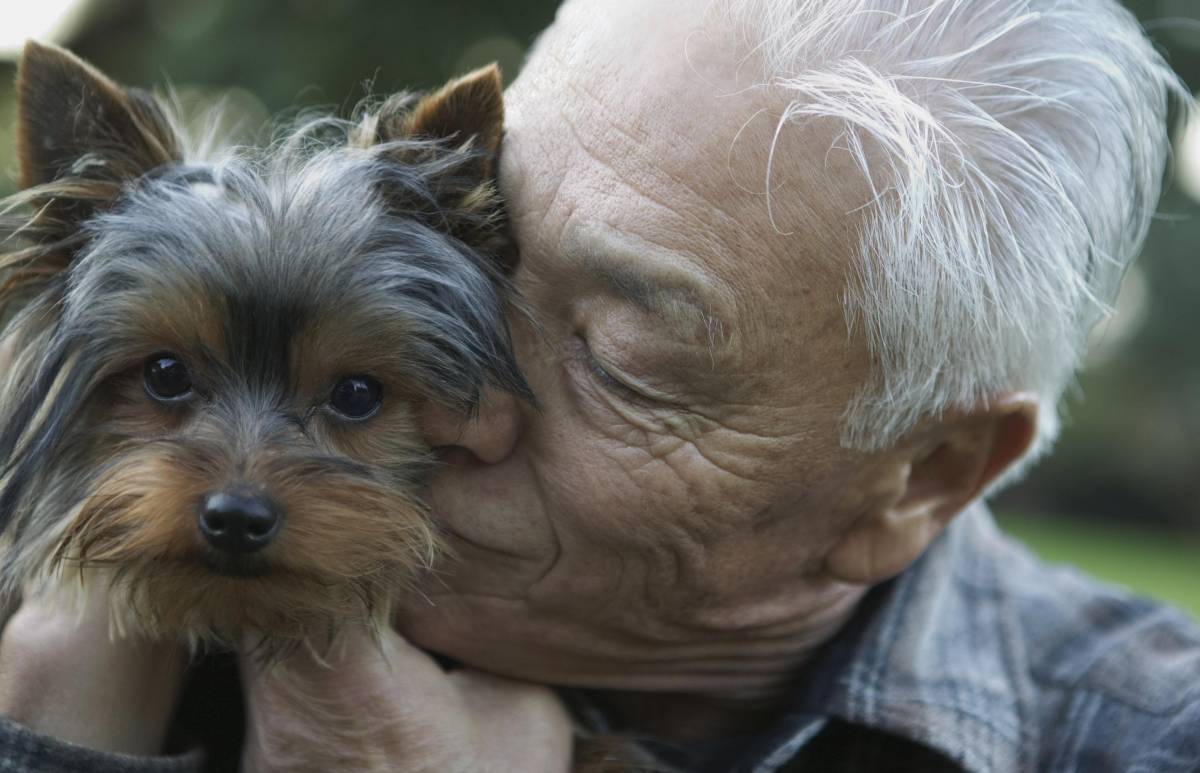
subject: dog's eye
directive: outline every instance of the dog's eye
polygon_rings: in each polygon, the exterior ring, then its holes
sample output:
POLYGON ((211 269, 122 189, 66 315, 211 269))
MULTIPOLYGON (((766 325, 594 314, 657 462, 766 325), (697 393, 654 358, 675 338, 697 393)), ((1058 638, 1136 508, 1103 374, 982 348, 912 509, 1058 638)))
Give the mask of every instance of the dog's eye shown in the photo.
POLYGON ((329 405, 337 413, 347 418, 359 420, 369 418, 378 410, 382 400, 382 387, 378 382, 367 376, 351 376, 342 379, 334 386, 329 399, 329 405))
POLYGON ((187 367, 172 354, 163 353, 152 356, 146 363, 144 369, 144 385, 151 397, 161 401, 176 401, 189 395, 192 391, 192 382, 187 367))

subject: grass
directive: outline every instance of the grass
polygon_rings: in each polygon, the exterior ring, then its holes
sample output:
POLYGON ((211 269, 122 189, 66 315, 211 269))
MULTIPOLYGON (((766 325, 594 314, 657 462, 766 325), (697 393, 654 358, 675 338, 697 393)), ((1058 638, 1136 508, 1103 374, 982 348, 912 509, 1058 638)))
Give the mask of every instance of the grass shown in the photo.
POLYGON ((1072 564, 1097 577, 1172 604, 1200 619, 1200 536, 1190 536, 1137 527, 1076 519, 1009 513, 996 516, 1001 528, 1024 542, 1046 561, 1072 564))

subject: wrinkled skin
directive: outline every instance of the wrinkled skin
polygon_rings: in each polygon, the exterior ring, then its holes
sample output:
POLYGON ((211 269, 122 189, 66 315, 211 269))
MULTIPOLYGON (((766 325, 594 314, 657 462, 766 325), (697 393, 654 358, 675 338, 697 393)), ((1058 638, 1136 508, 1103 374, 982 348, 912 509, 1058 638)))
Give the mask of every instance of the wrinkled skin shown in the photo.
POLYGON ((440 579, 402 610, 397 623, 411 641, 469 663, 533 681, 632 692, 611 697, 637 723, 668 735, 707 735, 768 704, 796 667, 843 622, 866 588, 904 568, 985 481, 1023 449, 1033 407, 1020 396, 997 400, 999 411, 976 411, 932 421, 890 451, 866 456, 839 444, 843 408, 864 381, 870 362, 862 340, 849 336, 841 301, 869 188, 844 154, 832 152, 832 126, 788 127, 775 139, 780 107, 738 67, 730 40, 710 28, 681 24, 682 10, 631 2, 567 5, 507 96, 509 113, 502 178, 523 257, 515 282, 534 311, 535 325, 518 325, 519 359, 541 403, 536 409, 497 393, 473 423, 432 411, 425 417, 429 437, 447 462, 432 487, 433 504, 457 554, 440 579), (659 283, 677 318, 662 319, 643 290, 622 293, 631 284, 659 283), (771 166, 772 208, 764 195, 772 141, 782 162, 771 166), (688 706, 659 726, 661 706, 688 706), (611 280, 622 270, 643 278, 611 280))
MULTIPOLYGON (((753 72, 725 37, 696 24, 690 3, 580 0, 565 7, 507 96, 508 120, 502 179, 523 257, 516 279, 536 324, 515 320, 519 360, 540 402, 536 408, 495 392, 472 422, 432 408, 423 417, 426 436, 445 462, 429 493, 455 554, 397 613, 398 631, 377 650, 350 633, 346 653, 325 670, 303 661, 270 675, 248 666, 252 770, 286 770, 307 751, 341 749, 340 769, 446 770, 563 770, 570 745, 570 726, 550 691, 524 683, 606 688, 611 708, 641 730, 681 740, 752 728, 812 650, 838 630, 866 589, 909 565, 942 526, 1028 446, 1035 420, 1033 399, 1018 393, 928 420, 892 449, 867 455, 839 445, 841 412, 867 375, 871 360, 862 342, 849 334, 840 304, 869 187, 832 146, 834 127, 793 125, 780 133, 766 201, 768 157, 781 105, 751 85, 753 72), (310 707, 347 705, 391 720, 344 726, 326 721, 310 707), (449 676, 409 643, 451 656, 465 666, 449 676)), ((43 722, 12 695, 28 665, 18 665, 0 688, 0 709, 68 739, 79 729, 43 722)), ((119 684, 136 684, 139 668, 127 664, 106 673, 107 712, 139 701, 119 684)), ((134 742, 84 738, 94 745, 144 752, 154 748, 153 731, 134 742)), ((14 649, 7 634, 0 665, 28 662, 32 645, 14 649)), ((86 715, 86 696, 65 692, 75 716, 86 715)))
MULTIPOLYGON (((687 29, 636 19, 650 39, 618 46, 607 28, 583 21, 587 9, 569 6, 511 91, 503 178, 523 256, 516 283, 536 313, 542 335, 524 327, 519 358, 541 402, 539 411, 497 394, 475 422, 463 428, 454 416, 430 415, 429 434, 448 462, 431 489, 438 519, 450 529, 460 558, 428 592, 436 604, 412 603, 399 617, 402 630, 417 643, 535 680, 632 689, 759 691, 803 657, 805 637, 820 638, 845 612, 858 590, 833 582, 822 570, 823 555, 860 510, 864 480, 875 468, 838 444, 841 410, 866 373, 866 354, 848 337, 838 300, 850 243, 843 229, 856 192, 834 189, 845 169, 822 169, 828 136, 787 137, 786 150, 803 152, 811 142, 817 162, 776 170, 777 198, 794 200, 812 189, 832 192, 784 211, 776 234, 761 195, 736 189, 726 158, 749 189, 761 188, 774 121, 764 114, 737 132, 766 102, 758 92, 721 97, 739 87, 717 52, 693 35, 690 63, 681 56, 687 29), (637 267, 676 284, 689 281, 723 329, 711 331, 702 319, 670 325, 588 276, 588 263, 637 267), (690 67, 708 60, 704 83, 690 67)), ((646 13, 630 2, 621 15, 646 13)))

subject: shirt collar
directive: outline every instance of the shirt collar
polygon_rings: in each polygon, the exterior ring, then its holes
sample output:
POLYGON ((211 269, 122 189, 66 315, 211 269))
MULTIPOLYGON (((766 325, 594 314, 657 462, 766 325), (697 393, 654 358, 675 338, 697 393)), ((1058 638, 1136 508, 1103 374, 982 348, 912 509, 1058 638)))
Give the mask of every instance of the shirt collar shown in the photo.
MULTIPOLYGON (((1010 569, 1011 552, 984 505, 976 505, 961 513, 907 571, 868 593, 847 625, 798 674, 792 699, 776 721, 752 738, 730 739, 685 749, 657 748, 664 758, 689 770, 704 759, 703 770, 775 772, 833 719, 883 731, 935 749, 971 772, 1032 769, 1034 762, 1022 755, 1034 745, 1023 742, 1022 707, 1032 705, 1025 647, 1002 573, 1010 569)), ((583 691, 565 691, 565 696, 586 725, 598 732, 612 731, 583 691)))
POLYGON ((871 592, 848 624, 803 671, 790 715, 794 727, 809 727, 814 717, 832 717, 892 733, 941 751, 969 771, 1024 770, 1021 707, 1030 705, 1024 648, 1010 599, 1003 592, 1005 543, 984 506, 978 504, 961 514, 928 549, 921 559, 897 578, 871 592))

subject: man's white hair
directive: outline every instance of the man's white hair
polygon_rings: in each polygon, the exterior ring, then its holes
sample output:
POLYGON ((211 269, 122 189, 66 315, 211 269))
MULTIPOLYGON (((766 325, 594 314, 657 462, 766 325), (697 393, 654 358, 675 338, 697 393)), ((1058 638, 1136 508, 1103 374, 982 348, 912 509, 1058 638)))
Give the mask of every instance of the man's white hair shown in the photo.
POLYGON ((858 449, 888 447, 922 417, 1012 390, 1032 390, 1039 395, 1038 449, 1058 434, 1058 402, 1080 361, 1090 329, 1106 313, 1126 269, 1144 240, 1158 198, 1169 145, 1167 111, 1173 97, 1191 101, 1180 81, 1146 39, 1134 17, 1113 0, 724 0, 713 7, 763 66, 763 84, 787 98, 780 127, 808 120, 834 121, 841 129, 837 145, 852 155, 874 192, 844 302, 847 324, 865 334, 873 364, 871 379, 846 409, 842 443, 858 449))

